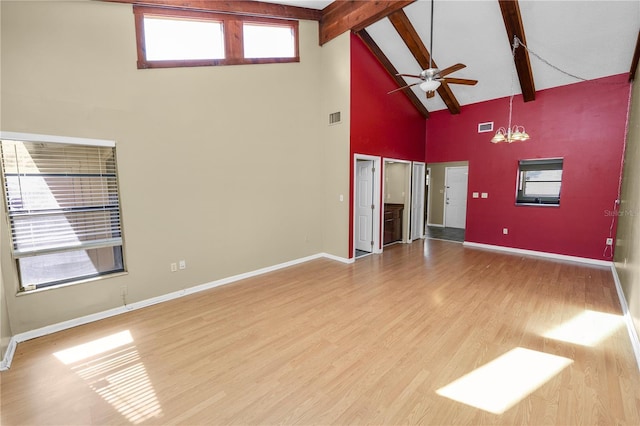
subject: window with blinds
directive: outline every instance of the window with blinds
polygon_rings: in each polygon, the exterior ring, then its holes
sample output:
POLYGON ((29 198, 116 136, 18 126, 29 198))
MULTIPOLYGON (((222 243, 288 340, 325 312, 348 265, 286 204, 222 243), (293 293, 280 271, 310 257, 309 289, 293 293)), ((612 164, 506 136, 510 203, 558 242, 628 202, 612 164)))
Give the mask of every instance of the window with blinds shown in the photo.
POLYGON ((516 204, 528 204, 559 205, 560 201, 560 193, 562 181, 563 165, 563 159, 520 160, 519 164, 519 171, 518 188, 516 200, 516 204))
MULTIPOLYGON (((124 271, 122 230, 116 164, 115 143, 106 141, 86 145, 81 142, 39 141, 37 137, 24 138, 29 140, 13 140, 3 137, 0 144, 3 183, 7 212, 9 216, 13 256, 17 264, 22 289, 32 289, 72 282, 112 273, 124 271)), ((42 139, 60 139, 52 137, 42 139)))

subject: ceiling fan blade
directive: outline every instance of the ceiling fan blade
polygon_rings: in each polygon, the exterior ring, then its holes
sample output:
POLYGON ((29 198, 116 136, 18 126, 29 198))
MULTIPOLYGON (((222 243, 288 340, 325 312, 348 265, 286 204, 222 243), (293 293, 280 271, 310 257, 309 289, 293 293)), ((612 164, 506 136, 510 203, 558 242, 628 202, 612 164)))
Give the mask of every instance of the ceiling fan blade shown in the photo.
POLYGON ((400 76, 416 78, 422 79, 422 77, 418 75, 404 74, 396 74, 396 76, 400 76))
POLYGON ((449 84, 455 84, 468 85, 472 86, 477 84, 478 82, 479 81, 470 79, 452 78, 446 78, 442 80, 442 81, 449 84))
POLYGON ((410 84, 393 90, 387 93, 387 94, 391 94, 397 92, 411 87, 417 85, 421 83, 422 82, 415 82, 417 83, 410 84))
POLYGON ((435 91, 429 91, 427 92, 426 93, 426 97, 429 98, 433 98, 435 95, 435 91))
POLYGON ((461 63, 458 63, 442 70, 439 73, 440 77, 443 77, 454 72, 464 68, 467 66, 461 63))

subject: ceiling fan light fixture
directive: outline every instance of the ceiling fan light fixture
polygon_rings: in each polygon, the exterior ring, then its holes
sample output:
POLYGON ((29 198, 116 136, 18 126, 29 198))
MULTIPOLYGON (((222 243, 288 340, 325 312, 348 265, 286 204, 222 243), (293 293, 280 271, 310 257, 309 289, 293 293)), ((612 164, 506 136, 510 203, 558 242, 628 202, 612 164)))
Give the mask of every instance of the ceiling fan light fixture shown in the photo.
POLYGON ((424 91, 424 92, 428 92, 437 90, 440 86, 441 84, 439 81, 435 80, 426 80, 419 85, 420 89, 424 91))

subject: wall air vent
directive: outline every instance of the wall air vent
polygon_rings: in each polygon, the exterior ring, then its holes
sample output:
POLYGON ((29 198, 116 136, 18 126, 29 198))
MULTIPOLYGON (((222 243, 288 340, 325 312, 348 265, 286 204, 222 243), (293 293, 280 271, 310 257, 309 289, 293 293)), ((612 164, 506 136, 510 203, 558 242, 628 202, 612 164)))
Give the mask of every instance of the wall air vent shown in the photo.
POLYGON ((339 124, 341 121, 341 113, 339 112, 329 113, 329 125, 339 124))
POLYGON ((478 133, 492 132, 493 130, 493 122, 486 122, 484 123, 479 123, 478 126, 478 133))

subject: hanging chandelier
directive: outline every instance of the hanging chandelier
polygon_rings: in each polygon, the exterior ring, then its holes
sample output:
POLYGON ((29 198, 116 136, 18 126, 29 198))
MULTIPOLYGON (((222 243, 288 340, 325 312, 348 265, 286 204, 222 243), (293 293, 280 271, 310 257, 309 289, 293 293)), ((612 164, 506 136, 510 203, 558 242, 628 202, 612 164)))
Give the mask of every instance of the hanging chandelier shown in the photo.
MULTIPOLYGON (((512 82, 511 93, 509 101, 509 110, 508 123, 507 127, 500 127, 496 132, 494 136, 491 140, 492 143, 498 143, 505 142, 510 143, 518 141, 525 141, 530 139, 530 136, 526 132, 524 126, 514 125, 512 127, 512 117, 513 101, 515 93, 514 92, 514 76, 512 73, 512 82)), ((515 49, 521 44, 517 36, 514 36, 512 48, 512 56, 515 61, 515 49)))

